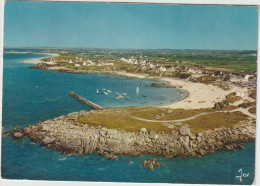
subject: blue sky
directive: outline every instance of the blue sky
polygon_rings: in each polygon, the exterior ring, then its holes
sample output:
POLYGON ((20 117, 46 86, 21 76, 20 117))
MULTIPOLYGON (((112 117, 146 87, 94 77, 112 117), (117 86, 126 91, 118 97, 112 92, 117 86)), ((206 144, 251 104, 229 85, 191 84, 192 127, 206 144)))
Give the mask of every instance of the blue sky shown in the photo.
POLYGON ((173 49, 211 49, 234 50, 257 50, 257 35, 258 11, 257 7, 243 6, 190 5, 174 5, 152 4, 132 4, 69 2, 52 2, 10 1, 5 4, 4 41, 4 47, 76 47, 99 48, 112 48, 173 49))

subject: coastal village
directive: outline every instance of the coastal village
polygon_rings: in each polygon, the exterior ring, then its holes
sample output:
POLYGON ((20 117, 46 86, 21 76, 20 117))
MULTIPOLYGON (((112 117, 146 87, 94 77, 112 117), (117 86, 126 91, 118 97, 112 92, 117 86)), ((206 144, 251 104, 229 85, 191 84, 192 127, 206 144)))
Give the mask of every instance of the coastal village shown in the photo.
POLYGON ((66 1, 44 0, 40 2, 32 0, 3 0, 2 5, 2 52, 2 80, 1 183, 5 185, 25 184, 30 185, 46 183, 56 185, 66 183, 73 185, 113 183, 154 185, 159 184, 178 185, 183 184, 210 185, 259 185, 257 134, 258 114, 257 102, 258 96, 257 88, 259 53, 259 1, 251 0, 247 2, 241 1, 193 1, 163 0, 105 1, 101 0, 66 1))
MULTIPOLYGON (((71 96, 90 106, 94 105, 94 110, 77 112, 44 121, 13 132, 12 135, 16 137, 29 136, 31 140, 59 152, 72 155, 98 153, 109 159, 116 160, 120 154, 130 155, 151 154, 164 156, 170 159, 177 156, 186 157, 191 156, 200 157, 219 150, 232 150, 236 148, 244 148, 243 143, 255 140, 256 104, 256 87, 257 75, 254 71, 246 72, 220 67, 214 67, 183 60, 176 60, 172 61, 162 57, 153 58, 146 55, 129 55, 125 57, 121 54, 114 57, 106 57, 106 55, 85 56, 81 54, 67 55, 63 53, 58 56, 45 58, 30 68, 35 69, 49 69, 69 73, 103 73, 126 76, 137 78, 155 79, 168 82, 173 87, 180 88, 189 92, 185 98, 175 103, 158 107, 138 107, 104 108, 71 92, 71 96)), ((152 169, 157 168, 161 165, 156 158, 143 161, 143 166, 152 169)))
MULTIPOLYGON (((81 57, 74 56, 76 57, 73 59, 60 58, 56 60, 55 58, 48 58, 44 59, 42 63, 35 68, 41 68, 41 65, 45 66, 49 68, 60 66, 72 68, 76 70, 88 70, 87 66, 88 67, 102 67, 98 71, 107 72, 124 70, 129 71, 132 67, 137 73, 141 69, 144 74, 148 76, 156 75, 160 77, 175 77, 177 73, 179 77, 195 82, 203 82, 207 83, 220 82, 224 85, 228 86, 231 85, 235 85, 241 87, 247 87, 250 91, 256 89, 257 72, 254 72, 249 74, 245 73, 239 73, 226 68, 220 69, 208 68, 203 65, 200 65, 183 61, 179 61, 169 62, 163 58, 160 59, 159 62, 153 62, 156 61, 152 58, 145 59, 147 58, 141 56, 137 57, 132 56, 127 58, 123 57, 119 59, 105 60, 96 60, 84 59, 81 57), (126 68, 120 69, 120 66, 118 69, 118 65, 123 63, 128 64, 130 69, 126 70, 126 68)), ((238 96, 242 95, 243 93, 236 92, 238 96)))

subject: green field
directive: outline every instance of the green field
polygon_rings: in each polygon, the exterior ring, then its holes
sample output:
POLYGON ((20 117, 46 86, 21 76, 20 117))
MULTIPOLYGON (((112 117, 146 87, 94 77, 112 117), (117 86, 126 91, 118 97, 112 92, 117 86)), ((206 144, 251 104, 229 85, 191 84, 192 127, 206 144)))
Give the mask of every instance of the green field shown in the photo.
MULTIPOLYGON (((52 52, 61 54, 60 56, 54 57, 58 60, 65 59, 70 59, 75 60, 76 56, 85 60, 91 60, 95 62, 106 61, 112 61, 116 64, 123 56, 124 58, 133 57, 136 59, 142 59, 155 64, 169 65, 173 65, 173 64, 181 66, 193 65, 197 65, 202 68, 207 67, 216 68, 224 68, 233 70, 237 72, 244 73, 251 73, 257 71, 257 51, 233 51, 211 50, 190 50, 160 49, 145 49, 141 50, 119 49, 86 49, 82 48, 74 49, 57 49, 48 49, 48 53, 52 52)), ((11 49, 5 49, 5 52, 12 51, 11 49)), ((30 52, 30 49, 27 50, 24 52, 30 52)), ((44 53, 44 48, 40 51, 44 53)))

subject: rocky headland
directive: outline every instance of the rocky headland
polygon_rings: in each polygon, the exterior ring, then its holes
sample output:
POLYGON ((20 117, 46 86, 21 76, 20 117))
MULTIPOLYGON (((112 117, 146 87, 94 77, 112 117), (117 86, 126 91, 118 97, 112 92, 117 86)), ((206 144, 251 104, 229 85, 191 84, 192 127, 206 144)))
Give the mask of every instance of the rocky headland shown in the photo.
POLYGON ((224 127, 211 130, 204 130, 196 134, 192 133, 189 125, 183 125, 177 130, 173 130, 170 132, 156 132, 143 128, 137 132, 129 132, 118 129, 110 129, 99 126, 91 126, 87 124, 78 123, 77 118, 83 115, 94 114, 95 111, 79 111, 81 112, 76 112, 32 125, 31 125, 13 134, 13 136, 20 137, 24 135, 28 136, 32 141, 59 152, 70 155, 78 155, 95 153, 102 155, 107 158, 116 160, 118 155, 129 155, 136 156, 142 154, 148 154, 164 156, 168 158, 172 158, 178 156, 184 157, 193 156, 199 157, 216 151, 225 150, 232 150, 235 148, 243 148, 243 142, 255 142, 255 124, 249 123, 241 123, 228 128, 224 127))

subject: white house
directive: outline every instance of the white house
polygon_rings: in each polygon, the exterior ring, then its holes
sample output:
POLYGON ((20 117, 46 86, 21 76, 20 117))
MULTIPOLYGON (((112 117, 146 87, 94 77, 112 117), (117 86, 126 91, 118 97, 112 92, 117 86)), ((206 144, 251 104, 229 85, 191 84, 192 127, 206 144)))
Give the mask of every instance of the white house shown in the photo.
POLYGON ((166 71, 166 68, 162 66, 160 66, 159 70, 162 71, 166 71))
POLYGON ((111 66, 115 65, 111 62, 108 62, 107 65, 111 66))
POLYGON ((156 66, 151 63, 149 66, 149 68, 156 68, 154 67, 156 66))
POLYGON ((75 67, 79 67, 81 65, 79 64, 75 64, 75 67))
POLYGON ((70 64, 74 62, 70 59, 68 63, 70 63, 70 64))
POLYGON ((83 66, 87 66, 85 65, 87 64, 84 60, 83 65, 83 66))

